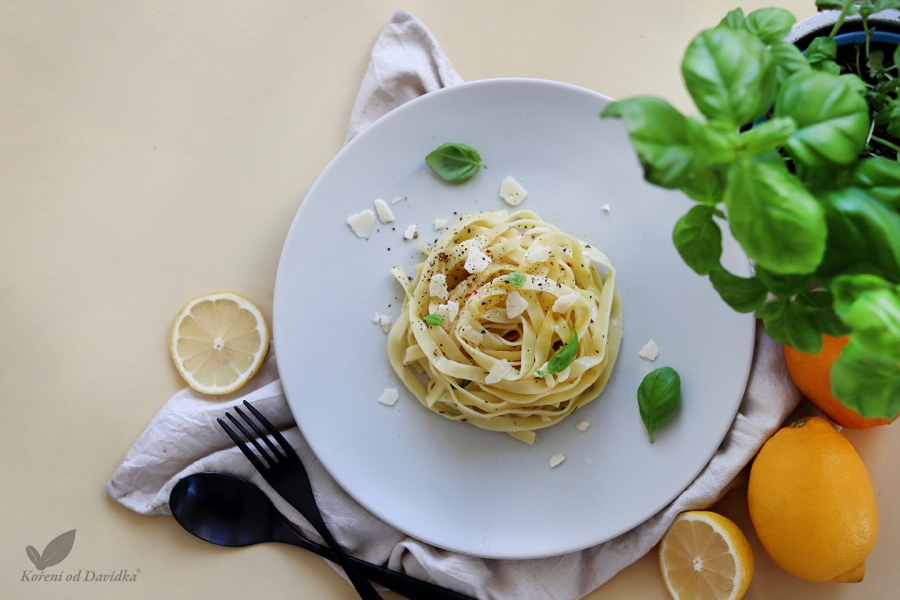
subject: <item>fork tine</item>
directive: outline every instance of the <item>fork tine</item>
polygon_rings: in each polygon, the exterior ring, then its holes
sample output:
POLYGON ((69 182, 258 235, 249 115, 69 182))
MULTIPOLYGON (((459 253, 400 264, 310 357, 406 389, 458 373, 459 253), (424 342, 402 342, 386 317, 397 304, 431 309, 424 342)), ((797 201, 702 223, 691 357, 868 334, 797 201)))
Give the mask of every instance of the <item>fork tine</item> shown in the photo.
POLYGON ((293 448, 277 428, 272 425, 264 416, 247 401, 242 402, 248 410, 260 421, 267 430, 278 442, 288 457, 299 459, 299 458, 293 448))
POLYGON ((234 408, 235 412, 242 417, 253 430, 258 438, 262 439, 269 448, 275 455, 278 459, 286 457, 283 451, 279 451, 277 446, 261 431, 254 421, 247 416, 239 407, 235 406, 234 408))
POLYGON ((276 462, 259 443, 254 436, 249 433, 234 416, 227 412, 226 413, 226 417, 235 425, 266 461, 269 466, 273 466, 276 462))
POLYGON ((217 418, 217 420, 220 425, 250 461, 258 471, 264 471, 266 468, 257 457, 237 435, 221 418, 217 418))

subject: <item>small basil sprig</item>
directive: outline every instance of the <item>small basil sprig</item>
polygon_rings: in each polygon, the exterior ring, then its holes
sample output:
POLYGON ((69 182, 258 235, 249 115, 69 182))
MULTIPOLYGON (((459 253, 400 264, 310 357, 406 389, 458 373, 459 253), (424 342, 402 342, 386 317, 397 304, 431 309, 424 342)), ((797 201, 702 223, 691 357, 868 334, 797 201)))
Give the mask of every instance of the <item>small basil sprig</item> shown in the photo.
POLYGON ((444 320, 443 316, 439 314, 428 314, 424 318, 425 323, 431 326, 439 326, 443 324, 444 320))
POLYGON ((449 183, 460 184, 470 179, 482 168, 487 168, 482 162, 480 155, 473 147, 460 143, 448 143, 440 146, 426 156, 426 162, 436 174, 449 183))
POLYGON ((645 376, 638 389, 637 395, 639 408, 641 417, 648 431, 650 442, 654 443, 653 432, 664 423, 680 405, 681 397, 681 382, 680 377, 676 371, 669 367, 663 367, 653 371, 645 376))
POLYGON ((573 361, 577 355, 578 345, 578 337, 577 332, 573 331, 573 337, 571 341, 561 348, 559 352, 550 359, 546 370, 536 370, 535 374, 540 377, 560 373, 566 369, 573 361))
POLYGON ((524 283, 526 279, 525 275, 521 273, 516 272, 509 274, 508 279, 511 285, 515 288, 520 288, 524 283))

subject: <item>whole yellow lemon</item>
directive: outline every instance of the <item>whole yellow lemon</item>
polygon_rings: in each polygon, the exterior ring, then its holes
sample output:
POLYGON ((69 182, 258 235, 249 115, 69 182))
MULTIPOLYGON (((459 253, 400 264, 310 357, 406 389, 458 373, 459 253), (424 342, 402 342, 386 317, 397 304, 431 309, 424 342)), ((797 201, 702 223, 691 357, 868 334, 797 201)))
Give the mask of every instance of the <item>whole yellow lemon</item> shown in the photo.
POLYGON ((853 446, 825 420, 818 417, 808 417, 783 428, 765 443, 755 459, 751 471, 748 492, 750 516, 761 543, 772 559, 784 570, 801 579, 818 582, 831 581, 861 581, 865 571, 864 561, 875 544, 878 526, 878 514, 875 493, 866 468, 853 446))

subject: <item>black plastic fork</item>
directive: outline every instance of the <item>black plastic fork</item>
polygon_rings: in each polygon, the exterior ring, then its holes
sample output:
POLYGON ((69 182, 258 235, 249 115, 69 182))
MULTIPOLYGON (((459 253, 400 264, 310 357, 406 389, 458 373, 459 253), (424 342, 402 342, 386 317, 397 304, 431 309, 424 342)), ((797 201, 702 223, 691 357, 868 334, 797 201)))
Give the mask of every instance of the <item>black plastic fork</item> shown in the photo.
POLYGON ((254 447, 267 464, 263 463, 237 434, 221 418, 217 421, 274 490, 302 514, 322 537, 330 548, 334 551, 337 562, 344 570, 356 590, 364 600, 380 600, 380 596, 369 581, 354 566, 345 552, 329 531, 316 504, 308 474, 299 457, 281 433, 256 409, 245 400, 244 405, 265 428, 278 443, 278 448, 239 407, 234 407, 234 411, 247 423, 256 435, 255 437, 230 413, 226 412, 226 416, 254 447), (262 439, 271 452, 271 454, 257 441, 256 437, 262 439))

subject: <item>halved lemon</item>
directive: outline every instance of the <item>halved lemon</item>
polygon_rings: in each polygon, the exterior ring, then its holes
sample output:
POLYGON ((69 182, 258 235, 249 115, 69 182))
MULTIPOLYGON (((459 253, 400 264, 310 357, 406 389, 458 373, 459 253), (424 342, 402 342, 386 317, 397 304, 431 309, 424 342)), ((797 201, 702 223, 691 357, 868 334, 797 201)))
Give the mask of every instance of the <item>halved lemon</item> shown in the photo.
POLYGON ((269 345, 269 332, 264 317, 257 306, 244 297, 234 293, 224 292, 202 296, 191 300, 181 311, 175 320, 170 339, 170 353, 178 371, 192 388, 205 394, 224 394, 232 392, 240 388, 255 375, 266 355, 269 345))
POLYGON ((665 583, 674 600, 738 600, 744 595, 752 577, 754 563, 752 550, 744 534, 732 521, 721 515, 706 511, 690 511, 679 514, 662 539, 659 549, 660 566, 665 583))

